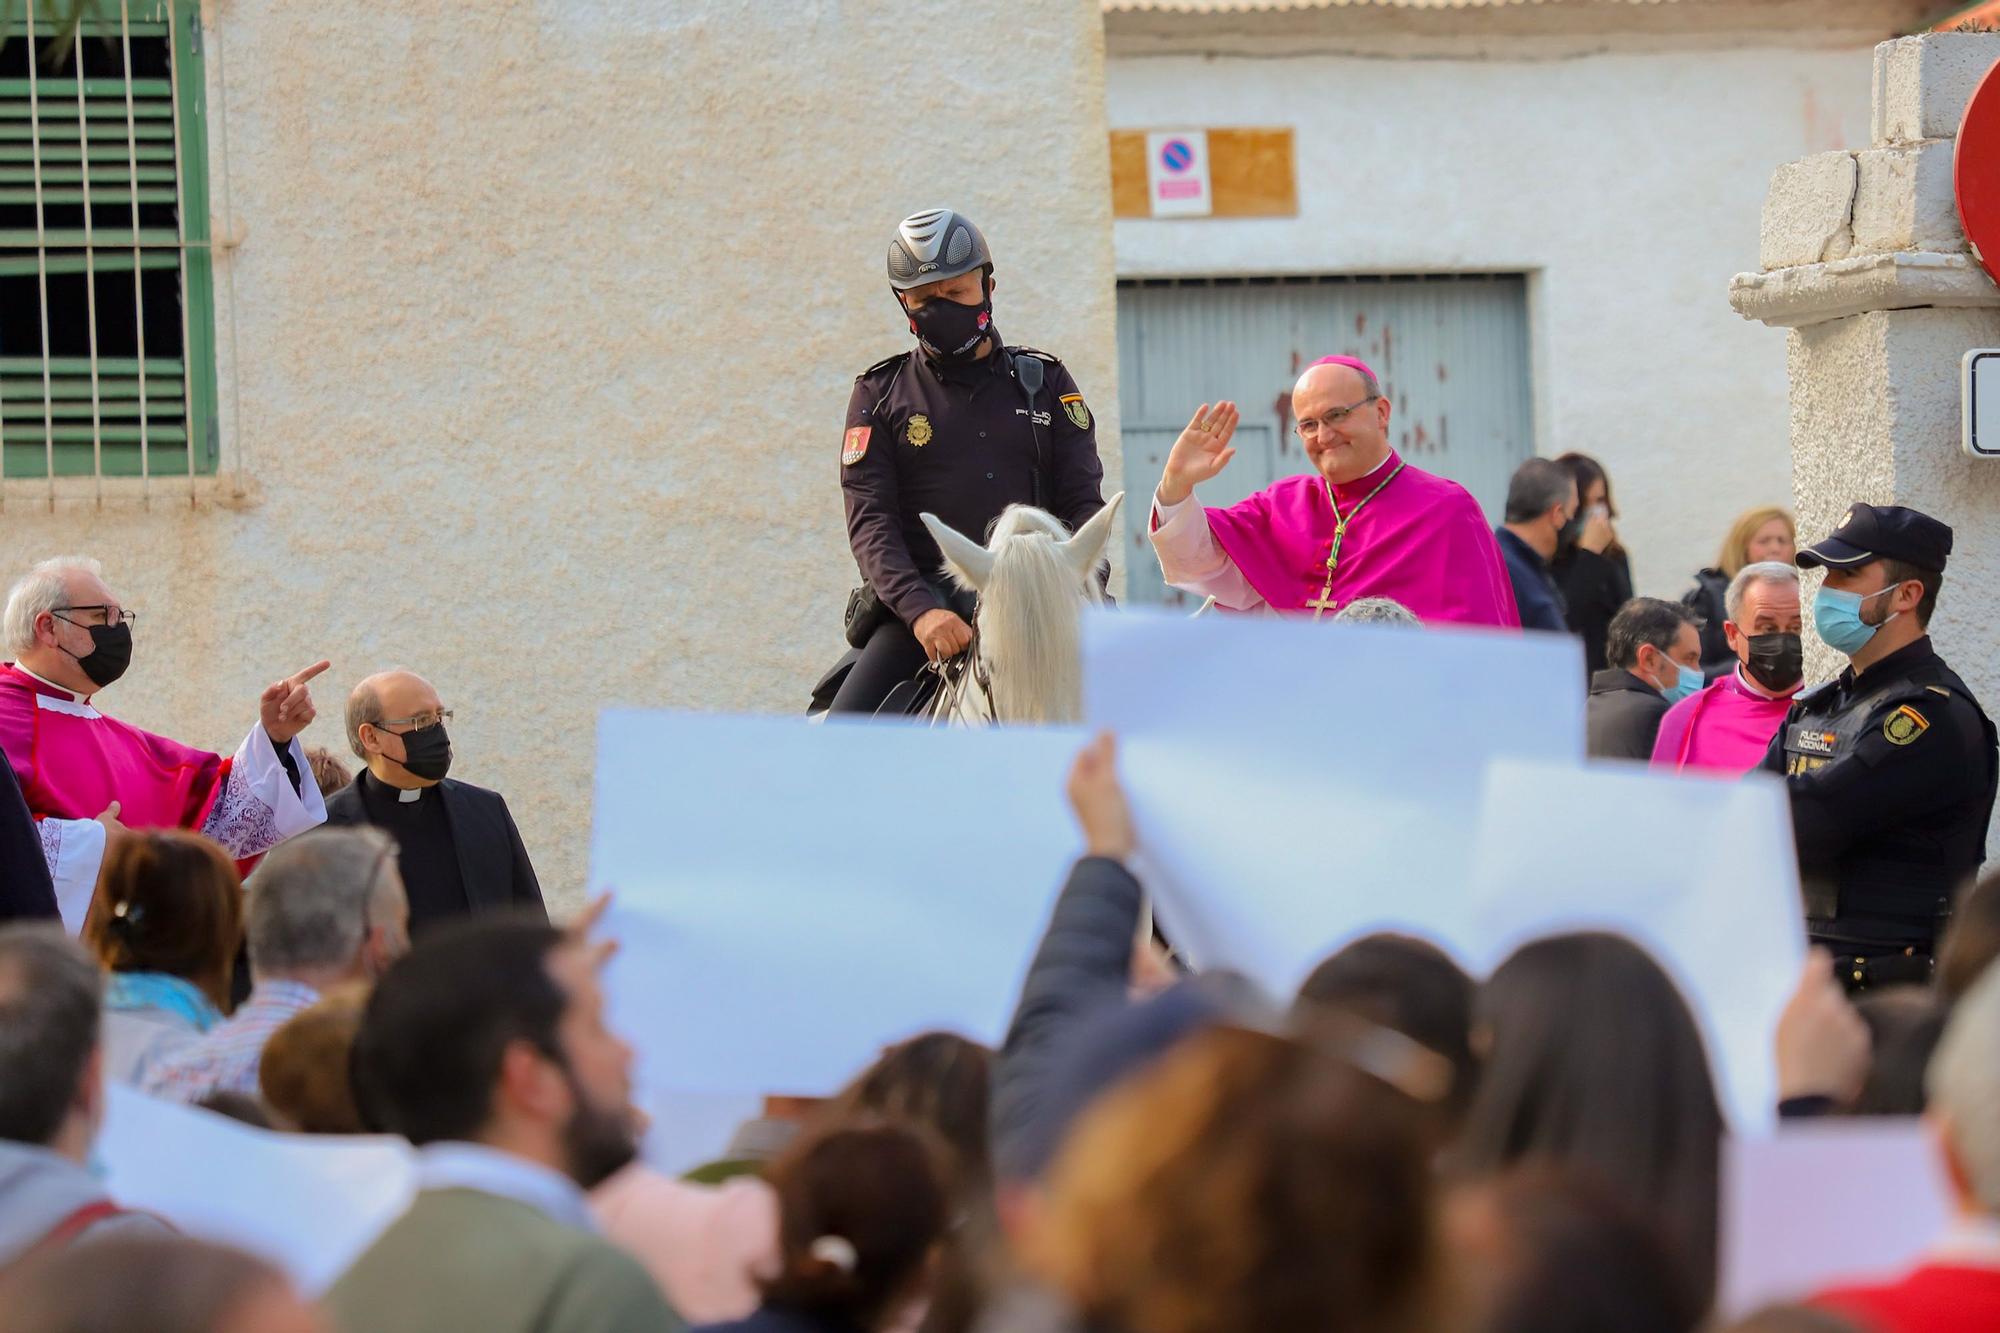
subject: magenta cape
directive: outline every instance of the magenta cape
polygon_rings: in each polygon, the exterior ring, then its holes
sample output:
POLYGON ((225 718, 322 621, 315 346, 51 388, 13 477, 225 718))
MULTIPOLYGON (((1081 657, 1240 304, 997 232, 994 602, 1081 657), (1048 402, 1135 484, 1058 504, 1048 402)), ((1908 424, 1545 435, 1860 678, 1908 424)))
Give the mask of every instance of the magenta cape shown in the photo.
MULTIPOLYGON (((1501 554, 1477 502, 1459 484, 1409 465, 1352 519, 1342 543, 1331 594, 1341 607, 1365 597, 1387 597, 1400 603, 1424 621, 1519 628, 1519 615, 1501 554)), ((1229 508, 1205 511, 1214 537, 1254 590, 1277 611, 1301 611, 1322 592, 1335 521, 1319 474, 1289 477, 1229 508)), ((1370 476, 1334 488, 1342 513, 1348 513, 1402 461, 1393 451, 1388 462, 1370 476)))
POLYGON ((1691 769, 1741 776, 1761 763, 1796 694, 1771 700, 1751 692, 1733 671, 1673 706, 1662 719, 1650 763, 1675 772, 1691 769))
POLYGON ((122 824, 137 828, 199 827, 206 818, 230 768, 230 761, 100 715, 95 716, 70 693, 50 688, 8 664, 0 665, 0 744, 17 773, 27 803, 35 818, 92 819, 118 800, 122 824))

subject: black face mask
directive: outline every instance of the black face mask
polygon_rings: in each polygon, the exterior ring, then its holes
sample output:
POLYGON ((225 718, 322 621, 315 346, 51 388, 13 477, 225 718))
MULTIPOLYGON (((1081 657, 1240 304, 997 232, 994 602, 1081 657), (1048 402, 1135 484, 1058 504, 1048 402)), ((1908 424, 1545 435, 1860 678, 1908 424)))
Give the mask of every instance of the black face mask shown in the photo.
POLYGON ((406 757, 401 762, 406 771, 418 778, 433 781, 442 780, 448 773, 452 759, 452 750, 444 723, 440 721, 429 727, 402 734, 406 757))
POLYGON ((93 640, 93 651, 80 657, 70 652, 86 676, 99 688, 109 686, 124 674, 130 663, 132 652, 131 628, 126 623, 84 626, 93 640))
POLYGON ((1580 508, 1576 514, 1569 519, 1559 531, 1557 537, 1558 552, 1565 552, 1574 547, 1580 538, 1586 521, 1584 511, 1580 508))
POLYGON ((974 359, 974 353, 990 331, 992 311, 991 291, 989 287, 979 305, 970 306, 942 297, 934 297, 918 307, 906 310, 910 326, 925 351, 935 359, 948 362, 965 362, 974 359))
POLYGON ((1746 636, 1748 656, 1745 666, 1750 677, 1766 689, 1778 692, 1788 691, 1803 679, 1803 652, 1801 634, 1781 632, 1746 636))

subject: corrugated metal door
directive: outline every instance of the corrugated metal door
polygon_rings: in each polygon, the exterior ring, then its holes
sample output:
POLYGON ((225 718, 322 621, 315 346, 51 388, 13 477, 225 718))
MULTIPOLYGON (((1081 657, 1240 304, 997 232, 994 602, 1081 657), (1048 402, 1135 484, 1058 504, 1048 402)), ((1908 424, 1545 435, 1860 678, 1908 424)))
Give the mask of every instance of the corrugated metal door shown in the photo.
POLYGON ((1147 535, 1150 494, 1174 440, 1197 404, 1227 398, 1239 402, 1243 416, 1229 470, 1200 493, 1205 504, 1229 504, 1308 466, 1290 417, 1290 388, 1304 366, 1328 353, 1361 356, 1375 368, 1393 402, 1391 441, 1410 462, 1464 484, 1497 523, 1512 470, 1533 452, 1525 280, 1521 275, 1145 280, 1119 283, 1118 316, 1124 470, 1131 492, 1126 509, 1128 596, 1132 601, 1182 603, 1186 596, 1164 586, 1147 535))

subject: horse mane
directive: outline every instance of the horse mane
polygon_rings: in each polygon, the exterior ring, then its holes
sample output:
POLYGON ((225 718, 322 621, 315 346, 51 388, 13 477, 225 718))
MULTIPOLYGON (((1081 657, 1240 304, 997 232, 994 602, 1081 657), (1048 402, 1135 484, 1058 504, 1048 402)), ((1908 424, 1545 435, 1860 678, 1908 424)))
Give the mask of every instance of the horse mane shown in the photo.
MULTIPOLYGON (((986 547, 994 556, 993 570, 979 593, 979 652, 990 667, 992 704, 996 718, 1008 723, 1073 723, 1081 718, 1080 614, 1086 604, 1101 601, 1094 572, 1080 583, 1060 547, 1071 535, 1055 516, 1032 506, 1012 505, 1001 514, 986 547)), ((952 576, 963 586, 971 586, 955 568, 952 576)))

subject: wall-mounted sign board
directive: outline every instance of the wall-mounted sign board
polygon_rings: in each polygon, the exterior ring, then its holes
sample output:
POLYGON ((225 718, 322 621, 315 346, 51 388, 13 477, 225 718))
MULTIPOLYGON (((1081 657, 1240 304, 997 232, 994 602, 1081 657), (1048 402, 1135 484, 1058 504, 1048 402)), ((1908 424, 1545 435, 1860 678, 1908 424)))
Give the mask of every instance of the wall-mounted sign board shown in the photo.
POLYGON ((1977 458, 2000 458, 2000 349, 1972 349, 1962 358, 1962 411, 1963 431, 1962 446, 1965 453, 1977 458))
POLYGON ((1298 210, 1293 131, 1288 128, 1167 129, 1113 130, 1110 135, 1114 215, 1119 218, 1237 218, 1297 216, 1298 210))

